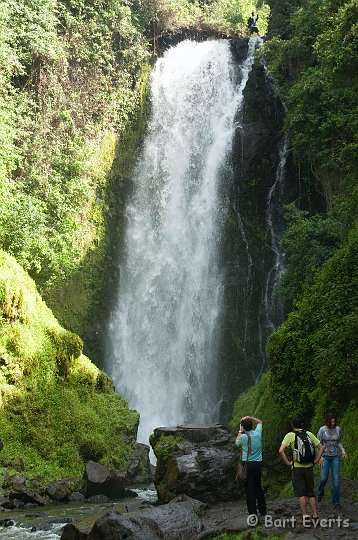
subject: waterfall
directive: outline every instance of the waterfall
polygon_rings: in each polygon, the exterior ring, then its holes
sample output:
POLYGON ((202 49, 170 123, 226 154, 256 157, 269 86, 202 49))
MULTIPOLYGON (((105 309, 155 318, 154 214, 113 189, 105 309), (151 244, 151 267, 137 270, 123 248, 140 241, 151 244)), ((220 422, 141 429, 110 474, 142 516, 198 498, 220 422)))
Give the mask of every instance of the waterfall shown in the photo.
POLYGON ((220 263, 221 227, 226 209, 221 200, 222 183, 230 163, 229 157, 237 110, 242 106, 243 92, 253 60, 256 39, 250 39, 247 59, 239 69, 234 65, 228 42, 223 40, 202 42, 185 41, 170 49, 156 63, 151 80, 151 97, 152 111, 143 146, 133 177, 133 193, 126 209, 125 252, 120 259, 120 284, 116 306, 112 313, 109 325, 108 371, 113 378, 117 389, 141 415, 138 438, 145 443, 155 427, 186 422, 204 423, 219 421, 218 352, 220 336, 219 328, 224 286, 220 263))
POLYGON ((287 139, 283 139, 279 144, 278 153, 279 158, 274 183, 269 189, 266 201, 266 211, 265 215, 266 225, 266 229, 269 239, 272 256, 272 262, 270 267, 266 274, 263 289, 263 300, 264 322, 263 326, 259 320, 259 346, 262 363, 261 369, 256 378, 257 381, 265 367, 266 363, 264 349, 264 342, 267 337, 284 318, 284 308, 283 299, 277 293, 277 286, 281 277, 285 270, 285 257, 280 244, 283 233, 283 191, 285 176, 285 169, 288 152, 288 144, 287 139))
POLYGON ((264 291, 264 304, 268 330, 272 332, 277 324, 283 320, 283 308, 282 299, 277 298, 276 290, 279 280, 284 271, 284 254, 281 249, 280 243, 282 236, 283 229, 282 206, 282 191, 285 174, 285 168, 288 151, 288 144, 286 138, 280 143, 279 154, 279 161, 276 173, 275 181, 270 189, 267 197, 266 216, 266 221, 273 257, 273 264, 267 273, 264 291))

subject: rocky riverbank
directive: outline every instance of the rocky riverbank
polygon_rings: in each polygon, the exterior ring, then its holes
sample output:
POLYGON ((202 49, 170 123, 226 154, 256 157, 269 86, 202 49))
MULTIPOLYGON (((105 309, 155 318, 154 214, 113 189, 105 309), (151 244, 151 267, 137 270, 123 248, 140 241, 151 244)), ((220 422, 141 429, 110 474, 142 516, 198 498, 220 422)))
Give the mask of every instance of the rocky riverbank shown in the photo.
POLYGON ((259 522, 248 521, 246 506, 243 501, 224 502, 211 506, 182 494, 169 503, 133 512, 126 512, 122 505, 115 505, 96 516, 83 521, 66 525, 61 536, 61 540, 109 540, 123 538, 132 538, 136 540, 201 540, 215 537, 225 532, 241 532, 245 530, 260 530, 260 536, 272 536, 284 534, 284 538, 288 540, 298 537, 302 540, 321 539, 334 540, 338 537, 344 539, 353 539, 358 537, 358 501, 347 498, 343 499, 342 509, 336 511, 329 502, 325 501, 319 504, 321 523, 311 523, 309 527, 303 527, 299 516, 297 499, 293 498, 268 501, 268 516, 261 517, 259 522))
POLYGON ((132 453, 131 459, 125 473, 121 473, 119 470, 107 467, 91 459, 87 460, 84 465, 84 473, 82 477, 75 476, 49 482, 43 477, 32 478, 23 473, 12 474, 5 469, 2 475, 2 482, 0 488, 0 511, 13 510, 32 509, 55 503, 61 503, 72 502, 81 503, 86 501, 91 502, 107 502, 114 499, 118 499, 131 495, 131 491, 127 489, 128 485, 152 483, 152 474, 149 459, 149 447, 143 444, 137 444, 132 453))
POLYGON ((15 523, 8 519, 5 512, 11 508, 35 509, 50 502, 80 502, 85 500, 104 504, 93 512, 87 512, 85 517, 76 518, 73 505, 69 503, 56 537, 66 540, 116 540, 122 538, 132 538, 136 540, 199 540, 216 537, 225 532, 238 532, 255 529, 263 536, 283 535, 288 540, 300 535, 301 540, 320 539, 332 540, 337 538, 350 539, 358 537, 358 510, 357 487, 355 482, 342 480, 342 507, 336 510, 326 498, 319 505, 320 523, 310 523, 308 528, 301 523, 296 498, 268 499, 268 514, 257 521, 248 519, 243 488, 234 483, 237 454, 233 442, 233 434, 222 425, 201 426, 186 425, 166 428, 157 428, 150 440, 157 458, 155 480, 159 501, 148 500, 135 507, 125 503, 125 499, 115 502, 110 500, 122 498, 129 494, 126 488, 129 477, 134 481, 143 479, 143 470, 150 474, 147 446, 141 444, 137 451, 137 458, 132 460, 125 476, 91 460, 87 461, 83 479, 69 478, 49 484, 45 491, 36 490, 35 480, 31 481, 20 475, 6 476, 8 504, 4 499, 2 504, 4 519, 0 523, 4 527, 12 527, 15 523))

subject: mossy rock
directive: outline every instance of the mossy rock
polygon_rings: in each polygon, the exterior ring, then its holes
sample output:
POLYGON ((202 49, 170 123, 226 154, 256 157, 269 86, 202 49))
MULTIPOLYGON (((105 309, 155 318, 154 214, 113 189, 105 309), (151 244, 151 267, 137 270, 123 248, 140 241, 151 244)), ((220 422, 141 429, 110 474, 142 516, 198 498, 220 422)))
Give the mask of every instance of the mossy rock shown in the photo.
POLYGON ((4 446, 0 456, 0 466, 7 468, 10 463, 14 472, 22 472, 29 477, 42 476, 45 481, 72 476, 81 476, 84 468, 83 448, 87 448, 105 465, 125 471, 135 442, 139 418, 138 413, 129 409, 127 403, 115 392, 112 380, 95 366, 82 352, 83 342, 77 335, 62 328, 37 291, 33 281, 12 257, 0 250, 0 300, 2 308, 0 324, 0 430, 4 446))

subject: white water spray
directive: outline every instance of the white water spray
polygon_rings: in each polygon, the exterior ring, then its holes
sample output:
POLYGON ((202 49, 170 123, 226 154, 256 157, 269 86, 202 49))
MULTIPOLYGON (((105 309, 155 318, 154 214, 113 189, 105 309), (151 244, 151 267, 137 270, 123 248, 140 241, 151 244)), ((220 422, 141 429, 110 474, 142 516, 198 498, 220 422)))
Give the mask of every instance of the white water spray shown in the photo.
POLYGON ((243 100, 243 92, 253 60, 255 40, 250 40, 248 58, 238 74, 233 64, 229 44, 225 41, 209 41, 201 43, 186 41, 169 50, 156 63, 151 82, 152 115, 148 127, 143 150, 134 174, 134 192, 126 211, 127 223, 125 240, 126 252, 120 264, 120 286, 117 305, 112 314, 109 329, 110 349, 107 368, 114 380, 117 389, 141 415, 138 439, 145 443, 155 427, 190 422, 205 423, 219 421, 217 378, 218 363, 219 325, 222 306, 223 281, 220 269, 220 232, 224 209, 220 202, 220 182, 224 175, 234 130, 234 117, 243 100))

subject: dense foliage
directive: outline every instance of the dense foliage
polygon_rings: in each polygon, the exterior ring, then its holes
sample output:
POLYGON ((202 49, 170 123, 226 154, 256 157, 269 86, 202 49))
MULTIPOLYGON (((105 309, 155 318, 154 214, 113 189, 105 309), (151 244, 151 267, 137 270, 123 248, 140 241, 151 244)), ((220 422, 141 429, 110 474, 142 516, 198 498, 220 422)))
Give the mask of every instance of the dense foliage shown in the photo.
MULTIPOLYGON (((215 0, 208 2, 179 0, 0 0, 0 212, 0 246, 16 258, 35 280, 39 289, 64 324, 87 338, 92 333, 88 319, 97 307, 103 288, 103 268, 110 241, 110 228, 113 224, 113 215, 119 212, 112 201, 119 196, 113 186, 127 177, 137 149, 141 131, 137 121, 144 109, 149 63, 155 56, 159 36, 165 33, 175 33, 186 27, 223 33, 247 33, 246 21, 252 4, 246 0, 239 5, 231 0, 215 0), (118 161, 125 155, 127 171, 119 171, 118 161), (136 135, 128 143, 128 133, 131 129, 136 135)), ((260 3, 262 31, 266 26, 268 7, 260 3)))
POLYGON ((96 212, 101 211, 101 190, 104 180, 100 173, 91 167, 96 146, 107 131, 124 129, 134 108, 137 95, 133 88, 139 70, 148 53, 144 37, 132 22, 132 16, 129 7, 119 1, 97 2, 95 9, 91 2, 66 2, 50 0, 34 1, 1 1, 1 76, 7 92, 2 94, 0 106, 2 118, 0 136, 2 157, 0 205, 0 238, 2 247, 14 255, 36 280, 42 289, 52 281, 68 275, 97 238, 96 212))
POLYGON ((251 414, 250 408, 265 420, 268 432, 265 447, 268 459, 275 464, 277 449, 290 418, 297 414, 303 415, 314 431, 323 423, 325 411, 332 410, 338 415, 346 436, 344 441, 350 458, 343 469, 349 477, 358 479, 358 455, 356 442, 358 373, 358 236, 357 89, 358 75, 355 65, 358 49, 358 4, 356 0, 341 2, 334 0, 298 0, 291 2, 284 0, 272 0, 271 38, 265 46, 264 52, 280 93, 288 106, 285 127, 297 167, 302 196, 296 204, 287 208, 287 229, 283 244, 288 258, 287 271, 282 280, 281 291, 292 303, 293 309, 286 320, 269 338, 266 349, 269 371, 260 384, 240 398, 236 404, 233 424, 244 414, 251 414), (324 196, 325 208, 318 212, 313 199, 315 190, 324 196))

